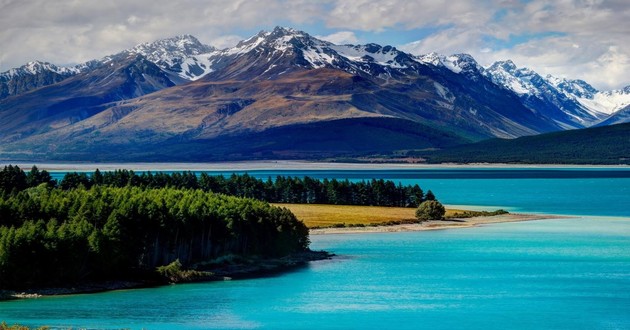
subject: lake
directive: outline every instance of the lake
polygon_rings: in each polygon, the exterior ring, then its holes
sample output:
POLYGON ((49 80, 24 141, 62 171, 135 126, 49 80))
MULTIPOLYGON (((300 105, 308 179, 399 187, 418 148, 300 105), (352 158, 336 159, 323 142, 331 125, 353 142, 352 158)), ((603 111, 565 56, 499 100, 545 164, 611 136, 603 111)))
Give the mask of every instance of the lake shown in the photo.
POLYGON ((0 320, 31 325, 45 325, 62 328, 203 329, 260 328, 280 329, 346 328, 519 329, 546 328, 571 329, 630 329, 630 169, 618 168, 488 169, 468 168, 464 169, 292 171, 250 171, 256 177, 287 175, 335 178, 357 180, 376 178, 391 179, 405 184, 419 183, 424 190, 431 189, 443 203, 451 205, 473 205, 485 208, 506 208, 512 211, 579 215, 575 218, 499 224, 473 228, 424 232, 334 235, 312 236, 312 248, 335 252, 340 256, 331 260, 314 262, 307 267, 288 273, 260 279, 168 286, 157 288, 6 302, 0 303, 0 320))

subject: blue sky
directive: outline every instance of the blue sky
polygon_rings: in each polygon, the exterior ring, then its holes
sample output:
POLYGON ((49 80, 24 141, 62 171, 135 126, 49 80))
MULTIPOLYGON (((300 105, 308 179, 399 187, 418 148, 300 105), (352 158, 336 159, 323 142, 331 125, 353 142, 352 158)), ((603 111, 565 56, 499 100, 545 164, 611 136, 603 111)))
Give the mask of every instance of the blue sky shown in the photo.
POLYGON ((532 68, 542 74, 551 74, 561 77, 583 79, 601 89, 620 88, 630 84, 630 9, 627 0, 559 0, 555 1, 491 0, 412 1, 394 0, 163 0, 115 0, 105 1, 57 0, 53 2, 45 0, 0 0, 0 72, 33 60, 41 60, 63 65, 82 62, 114 53, 140 43, 183 34, 193 34, 203 42, 219 47, 227 47, 262 30, 269 30, 278 25, 296 28, 336 43, 370 43, 389 44, 415 54, 434 52, 445 54, 470 53, 485 67, 498 60, 511 59, 519 66, 532 68))

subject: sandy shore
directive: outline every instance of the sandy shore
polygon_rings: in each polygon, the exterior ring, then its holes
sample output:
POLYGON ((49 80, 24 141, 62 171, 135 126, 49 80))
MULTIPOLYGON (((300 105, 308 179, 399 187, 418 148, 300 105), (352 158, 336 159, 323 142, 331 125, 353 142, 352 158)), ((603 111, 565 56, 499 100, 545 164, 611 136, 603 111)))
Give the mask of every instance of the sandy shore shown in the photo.
POLYGON ((339 234, 379 233, 394 232, 417 231, 438 230, 460 228, 465 228, 488 224, 513 222, 553 219, 568 219, 572 217, 548 215, 528 214, 507 214, 503 215, 475 217, 463 219, 454 219, 438 221, 429 221, 419 224, 406 224, 387 226, 352 227, 336 228, 330 228, 310 229, 310 235, 339 234))

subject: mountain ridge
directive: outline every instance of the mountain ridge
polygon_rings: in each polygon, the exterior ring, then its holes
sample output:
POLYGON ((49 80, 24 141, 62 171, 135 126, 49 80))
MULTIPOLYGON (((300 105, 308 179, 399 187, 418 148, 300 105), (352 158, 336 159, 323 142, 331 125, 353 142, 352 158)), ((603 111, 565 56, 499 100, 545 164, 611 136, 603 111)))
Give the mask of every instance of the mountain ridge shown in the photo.
MULTIPOLYGON (((185 35, 144 44, 78 67, 76 72, 60 81, 0 99, 0 140, 6 144, 0 148, 0 154, 10 155, 28 149, 40 155, 65 155, 70 158, 89 157, 86 150, 116 159, 115 150, 138 152, 147 158, 215 159, 253 157, 342 157, 347 154, 396 152, 403 149, 444 148, 494 137, 510 138, 595 125, 611 117, 583 106, 584 100, 606 97, 585 82, 541 76, 531 70, 519 68, 511 61, 496 64, 495 68, 482 68, 471 55, 459 54, 447 56, 436 54, 417 56, 400 51, 394 47, 374 44, 356 45, 338 45, 312 37, 307 32, 278 27, 271 31, 262 31, 232 47, 220 50, 204 45, 191 35, 185 35), (339 136, 363 145, 350 146, 344 142, 332 147, 325 136, 339 136), (302 143, 312 154, 285 143, 283 133, 302 143), (369 142, 366 131, 369 126, 382 135, 369 142), (309 131, 314 136, 298 138, 299 130, 309 131), (160 145, 168 146, 171 155, 163 155, 160 145), (340 135, 341 123, 346 124, 349 132, 340 135), (351 138, 352 134, 367 137, 361 140, 351 138), (187 150, 194 147, 203 149, 197 153, 187 150), (324 132, 320 137, 315 134, 315 128, 324 132), (393 141, 387 151, 386 139, 393 141), (122 69, 128 61, 135 63, 122 69), (370 143, 381 147, 371 149, 370 143)), ((629 90, 609 94, 622 101, 629 90)), ((624 121, 627 117, 621 116, 616 121, 624 121)))
MULTIPOLYGON (((553 87, 551 99, 566 98, 563 103, 569 103, 568 117, 578 117, 573 121, 587 123, 574 128, 592 126, 605 119, 602 114, 609 115, 630 105, 630 86, 620 90, 599 91, 584 81, 558 78, 548 75, 543 77, 528 68, 518 68, 511 60, 499 61, 484 68, 471 56, 467 54, 442 55, 435 53, 420 55, 413 55, 398 51, 395 47, 374 44, 358 45, 337 45, 321 40, 313 38, 305 32, 286 27, 277 27, 272 31, 262 31, 252 37, 242 40, 234 47, 220 50, 214 47, 202 43, 192 35, 185 34, 140 44, 115 54, 106 56, 99 60, 93 60, 70 67, 63 67, 40 61, 30 62, 19 68, 14 68, 0 74, 0 99, 16 93, 1 92, 8 89, 6 82, 16 75, 16 72, 25 71, 35 63, 49 67, 48 71, 62 76, 35 85, 36 88, 58 82, 68 77, 85 71, 110 61, 117 56, 132 54, 141 54, 170 74, 173 81, 179 84, 196 80, 212 72, 218 58, 248 52, 247 46, 253 46, 266 36, 279 33, 299 35, 305 35, 316 40, 327 47, 340 51, 344 48, 377 47, 383 49, 392 49, 399 54, 404 54, 421 63, 447 68, 455 73, 473 74, 478 73, 485 75, 498 84, 520 95, 526 93, 527 88, 523 88, 528 82, 519 81, 520 87, 515 86, 515 81, 503 82, 492 73, 492 68, 504 63, 511 63, 515 71, 528 71, 543 83, 553 87), (583 114, 587 118, 580 118, 583 114), (574 88, 581 85, 582 88, 574 88)), ((529 87, 531 94, 541 93, 529 87)), ((32 76, 42 71, 36 72, 31 71, 32 76)), ((315 62, 322 59, 311 58, 315 62)), ((386 64, 383 60, 379 64, 386 64)), ((560 108, 564 105, 555 105, 560 108)))

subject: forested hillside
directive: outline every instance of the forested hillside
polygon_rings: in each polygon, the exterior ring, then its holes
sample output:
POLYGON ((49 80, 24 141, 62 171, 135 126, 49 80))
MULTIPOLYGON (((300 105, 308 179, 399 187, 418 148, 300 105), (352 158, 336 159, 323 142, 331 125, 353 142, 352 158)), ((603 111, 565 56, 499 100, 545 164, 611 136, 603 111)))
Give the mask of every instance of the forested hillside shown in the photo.
POLYGON ((619 124, 610 126, 599 127, 529 136, 513 139, 493 139, 480 142, 437 151, 425 151, 415 154, 426 158, 431 163, 443 163, 447 162, 466 163, 476 163, 480 162, 499 163, 560 164, 605 164, 609 165, 624 164, 630 164, 630 124, 619 124))

